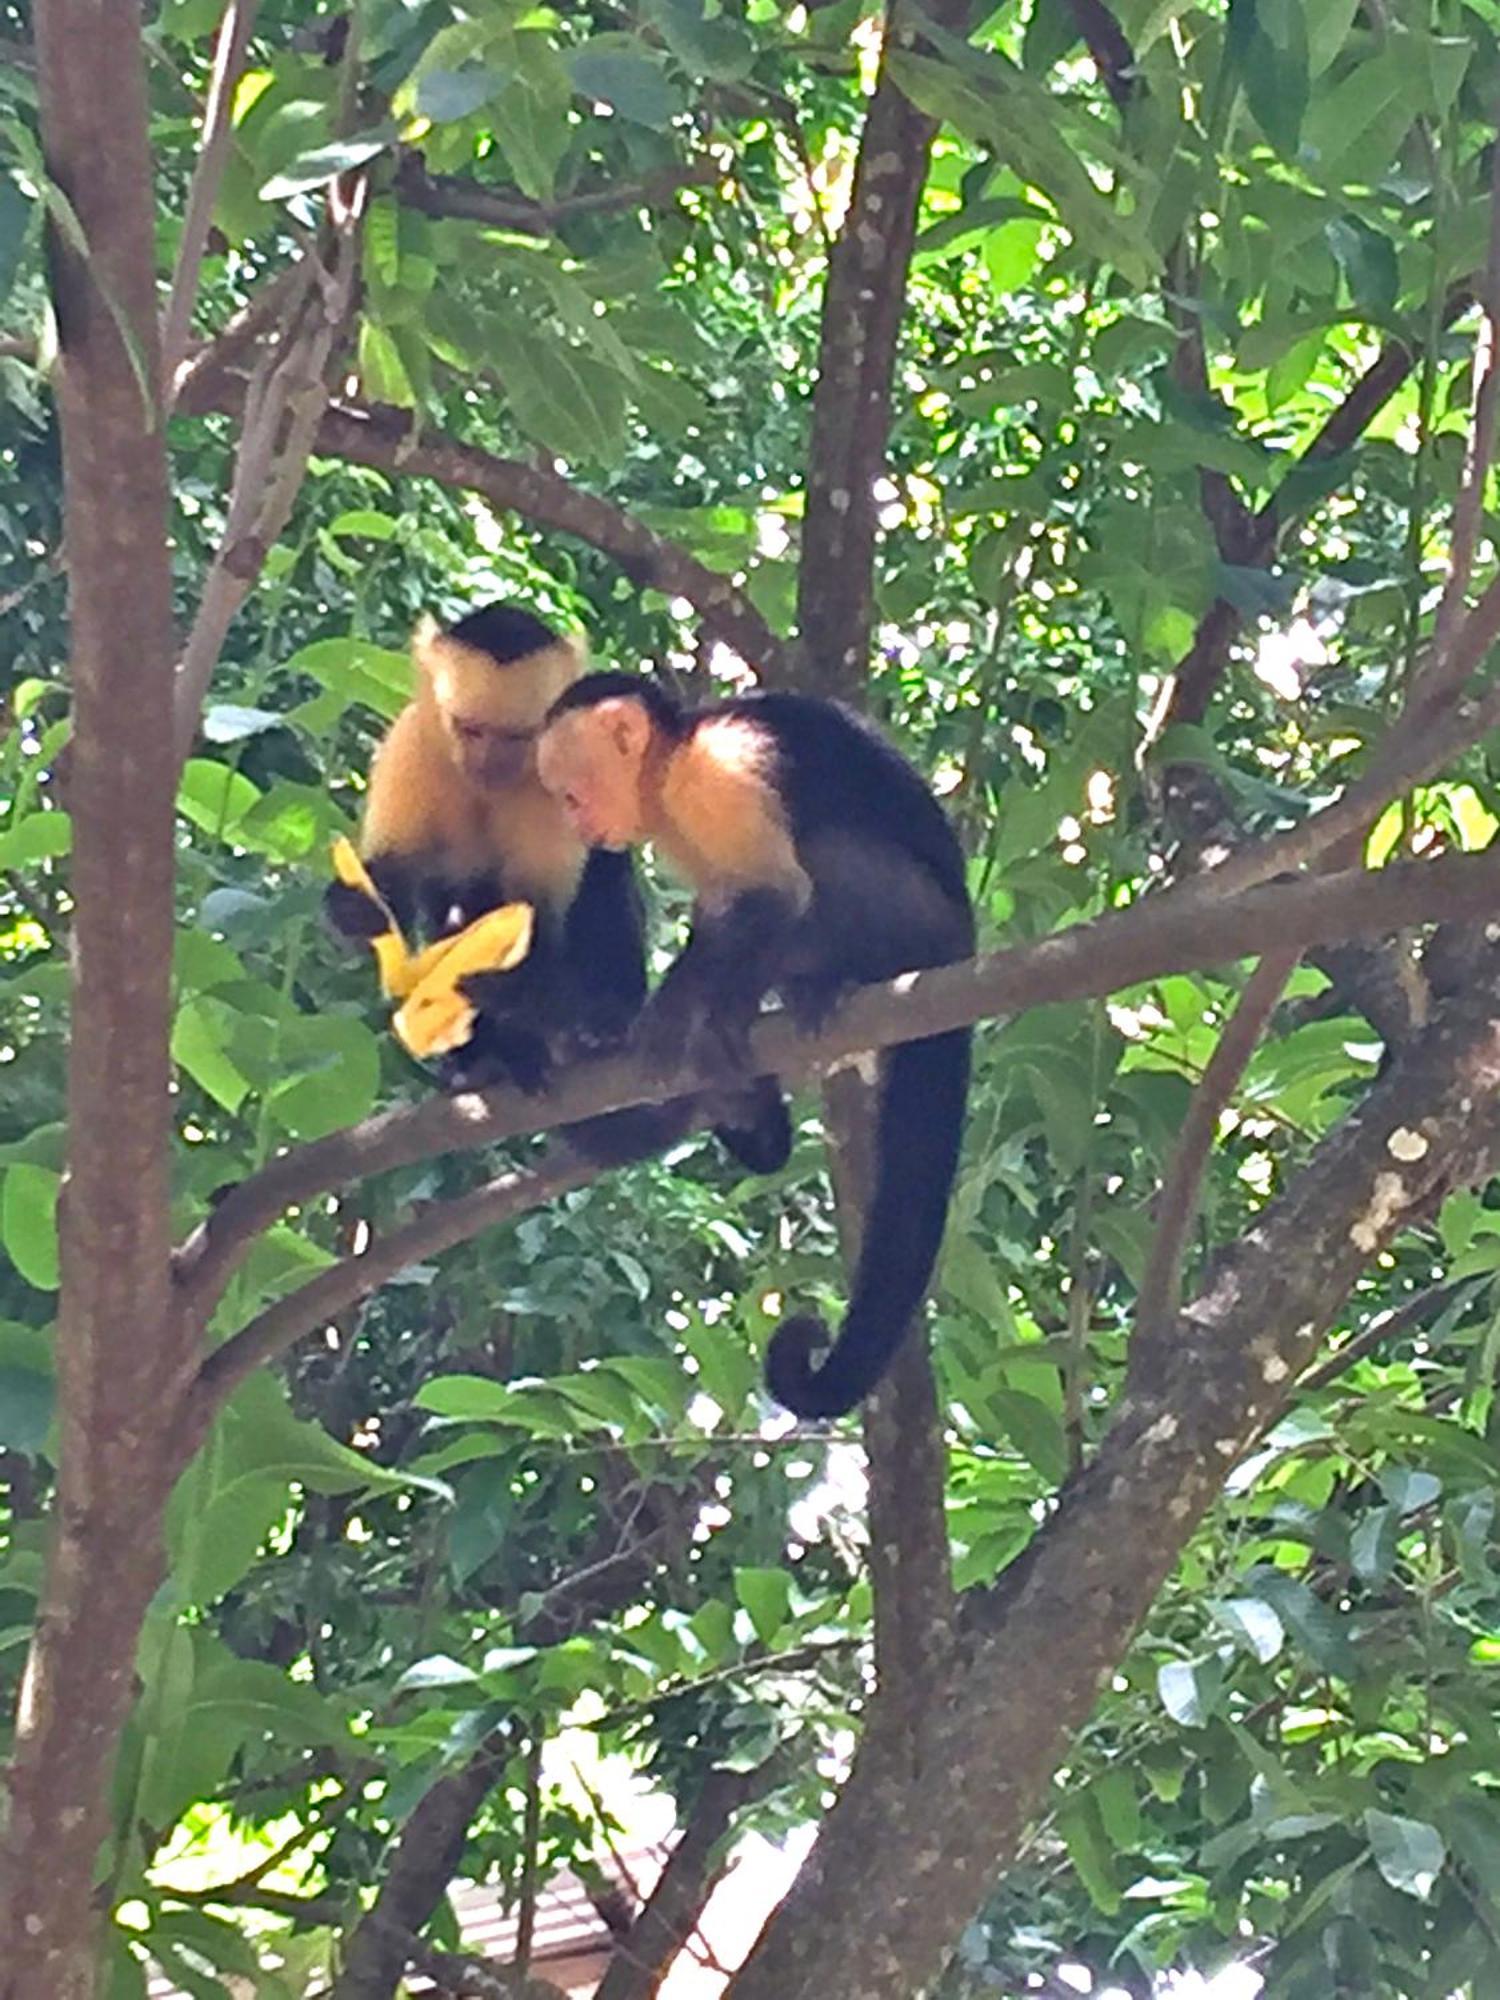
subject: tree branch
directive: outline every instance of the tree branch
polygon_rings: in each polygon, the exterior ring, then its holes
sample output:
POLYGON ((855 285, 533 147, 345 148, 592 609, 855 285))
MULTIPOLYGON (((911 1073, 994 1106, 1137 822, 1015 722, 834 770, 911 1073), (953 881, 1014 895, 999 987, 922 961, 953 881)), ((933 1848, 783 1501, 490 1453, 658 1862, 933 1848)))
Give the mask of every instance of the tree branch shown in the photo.
POLYGON ((723 1845, 736 1814, 770 1790, 786 1769, 784 1758, 774 1755, 761 1765, 748 1771, 710 1770, 689 1812, 679 1838, 654 1889, 626 1936, 620 1939, 594 2000, 653 2000, 667 1972, 696 1929, 712 1891, 723 1874, 727 1856, 723 1845))
POLYGON ((170 752, 172 630, 167 471, 159 406, 152 173, 138 8, 51 0, 35 12, 43 141, 48 173, 69 200, 84 246, 52 225, 47 246, 60 346, 54 386, 61 424, 68 560, 74 736, 70 1041, 68 1051, 68 1173, 59 1216, 62 1277, 57 1340, 61 1446, 48 1564, 16 1725, 0 1897, 0 1995, 91 1994, 96 1944, 94 1878, 118 1736, 133 1696, 132 1673, 141 1620, 162 1571, 161 1521, 171 1416, 159 1386, 176 1364, 183 1331, 170 1287, 170 1116, 168 1042, 173 924, 173 771, 170 752))
POLYGON ((364 1254, 343 1259, 259 1314, 191 1371, 187 1430, 195 1438, 202 1436, 221 1404, 260 1366, 406 1268, 474 1236, 483 1230, 593 1179, 595 1170, 574 1157, 560 1154, 537 1170, 505 1174, 466 1195, 430 1206, 408 1222, 376 1238, 364 1254))
POLYGON ((227 0, 218 36, 204 116, 202 138, 187 203, 170 295, 162 326, 162 375, 169 408, 178 368, 187 351, 202 264, 223 169, 232 138, 232 111, 234 94, 245 65, 259 0, 227 0))
POLYGON ((417 1931, 428 1921, 460 1864, 473 1815, 503 1773, 510 1749, 509 1737, 498 1730, 468 1764, 439 1778, 414 1806, 393 1846, 390 1867, 373 1904, 352 1928, 344 1943, 342 1968, 330 1992, 330 2000, 390 2000, 409 1962, 417 1931))
POLYGON ((1319 1146, 1306 1169, 1213 1266, 1171 1341, 1151 1344, 1151 1367, 1133 1375, 1096 1458, 1063 1488, 1053 1515, 991 1593, 974 1598, 964 1634, 922 1710, 916 1774, 868 1735, 809 1862, 729 1990, 729 2000, 783 2000, 788 1993, 849 1992, 868 2000, 901 2000, 928 1987, 1042 1804, 1053 1771, 1184 1546, 1219 1493, 1226 1470, 1276 1419, 1292 1384, 1366 1265, 1448 1188, 1489 1176, 1500 1163, 1500 1008, 1493 965, 1319 1146), (955 1812, 944 1775, 958 1768, 983 1774, 984 1812, 955 1812))
MULTIPOLYGON (((1271 884, 1221 900, 1213 877, 1032 943, 955 966, 926 970, 856 992, 818 1037, 800 1037, 783 1016, 770 1015, 752 1035, 754 1070, 799 1082, 868 1049, 1065 999, 1098 997, 1143 980, 1339 936, 1373 936, 1450 916, 1485 914, 1500 904, 1499 850, 1271 884)), ((400 1107, 288 1153, 229 1191, 177 1253, 180 1311, 201 1327, 252 1240, 287 1208, 371 1174, 648 1101, 661 1090, 628 1056, 574 1067, 543 1100, 503 1090, 400 1107)), ((507 1175, 382 1237, 365 1256, 335 1264, 270 1308, 204 1360, 192 1393, 199 1422, 250 1369, 409 1263, 593 1176, 585 1163, 561 1157, 533 1171, 507 1175)), ((674 1091, 710 1091, 732 1080, 725 1074, 683 1077, 674 1091)))
POLYGON ((1159 1195, 1157 1227, 1138 1296, 1135 1315, 1138 1338, 1164 1335, 1179 1308, 1184 1253, 1198 1212, 1202 1182, 1221 1118, 1301 955, 1298 951, 1273 951, 1262 958, 1252 972, 1194 1090, 1175 1151, 1159 1195))
POLYGON ((494 228, 541 237, 551 236, 570 221, 587 216, 665 207, 685 188, 709 185, 725 177, 725 162, 707 157, 665 170, 637 184, 617 184, 573 193, 548 203, 482 186, 465 177, 430 174, 419 153, 407 152, 400 157, 393 189, 400 203, 433 217, 473 221, 494 228))
POLYGON ((1500 142, 1492 146, 1489 235, 1486 267, 1480 297, 1482 319, 1475 338, 1472 416, 1454 518, 1449 571, 1435 621, 1433 654, 1440 661, 1463 614, 1484 510, 1485 493, 1495 440, 1497 391, 1500 387, 1500 142))
POLYGON ((275 345, 264 350, 247 386, 234 477, 223 535, 205 582, 177 677, 174 733, 179 766, 189 755, 211 679, 230 625, 292 512, 330 395, 329 368, 347 327, 359 271, 361 225, 369 187, 364 175, 331 189, 321 251, 298 262, 302 283, 275 345))
MULTIPOLYGON (((1177 665, 1151 734, 1176 723, 1199 724, 1228 662, 1229 649, 1244 620, 1239 609, 1223 598, 1215 600, 1201 620, 1188 652, 1177 665)), ((1298 468, 1313 466, 1350 449, 1409 376, 1418 357, 1405 342, 1389 339, 1369 368, 1355 381, 1338 407, 1331 412, 1297 461, 1298 468)), ((1263 567, 1271 561, 1282 533, 1297 516, 1287 512, 1279 495, 1273 495, 1250 519, 1248 534, 1231 547, 1219 547, 1221 559, 1248 567, 1263 567)), ((1444 304, 1442 323, 1446 329, 1473 301, 1468 283, 1453 287, 1444 304)))
MULTIPOLYGON (((788 680, 791 660, 783 644, 744 593, 733 583, 608 500, 586 493, 556 472, 501 457, 435 431, 414 432, 407 411, 340 401, 325 411, 314 439, 317 452, 390 472, 430 478, 443 486, 482 494, 497 510, 514 511, 538 526, 578 537, 613 559, 635 585, 686 599, 698 613, 707 637, 729 648, 766 679, 788 680)), ((235 414, 243 398, 243 389, 205 369, 203 383, 184 393, 183 406, 235 414)))
MULTIPOLYGON (((829 263, 821 322, 818 376, 813 398, 798 584, 798 686, 816 694, 858 698, 866 677, 872 618, 871 581, 878 526, 875 484, 888 455, 895 356, 904 312, 917 213, 936 124, 903 95, 890 71, 890 58, 917 42, 919 9, 907 0, 888 0, 881 72, 865 119, 848 210, 829 263)), ((940 26, 963 31, 969 0, 931 0, 927 11, 940 26)))

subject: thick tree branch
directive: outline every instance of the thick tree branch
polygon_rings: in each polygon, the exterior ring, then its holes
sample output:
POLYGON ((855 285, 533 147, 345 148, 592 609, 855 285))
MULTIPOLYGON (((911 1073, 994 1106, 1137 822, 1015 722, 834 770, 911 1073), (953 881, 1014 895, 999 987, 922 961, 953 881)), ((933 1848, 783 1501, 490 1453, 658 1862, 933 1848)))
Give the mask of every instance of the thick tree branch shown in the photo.
MULTIPOLYGON (((1373 936, 1450 916, 1487 914, 1500 906, 1500 850, 1269 885, 1221 901, 1208 880, 1009 951, 859 990, 818 1037, 800 1037, 783 1017, 770 1016, 752 1036, 755 1068, 795 1082, 814 1076, 867 1049, 1064 999, 1098 997, 1150 978, 1340 936, 1373 936)), ((501 1091, 398 1108, 289 1153, 229 1191, 177 1254, 180 1311, 201 1327, 253 1239, 287 1208, 378 1172, 649 1101, 660 1089, 627 1057, 575 1067, 544 1100, 501 1091)), ((193 1390, 199 1421, 253 1367, 409 1263, 592 1176, 588 1166, 561 1157, 532 1172, 507 1175, 394 1231, 363 1256, 334 1265, 272 1307, 207 1358, 193 1390)), ((673 1089, 702 1090, 730 1079, 708 1075, 682 1078, 673 1089)))
POLYGON ((88 244, 86 254, 54 229, 48 249, 60 344, 55 392, 61 424, 69 570, 74 737, 72 986, 68 1070, 68 1175, 59 1217, 62 1275, 57 1341, 61 1442, 52 1545, 17 1721, 0 1896, 0 1995, 87 2000, 95 1984, 94 1863, 107 1822, 109 1776, 130 1699, 137 1634, 162 1566, 160 1522, 171 1413, 158 1389, 177 1362, 182 1331, 171 1290, 168 1039, 173 922, 173 771, 170 748, 172 646, 167 470, 159 412, 152 173, 138 8, 49 0, 36 10, 43 141, 49 174, 68 199, 88 244))
POLYGON ((1229 1467, 1272 1424, 1297 1376, 1366 1265, 1449 1188, 1492 1174, 1500 1162, 1500 1006, 1492 963, 1485 978, 1460 998, 1317 1150, 1304 1173, 1215 1264, 1170 1341, 1152 1342, 1095 1460, 1063 1488, 1055 1513, 990 1595, 976 1600, 965 1634, 923 1708, 915 1772, 870 1735, 808 1864, 730 1989, 730 2000, 780 2000, 795 1992, 857 1992, 863 2000, 901 2000, 928 1987, 1045 1798, 1050 1776, 1191 1534, 1216 1498, 1229 1467), (984 1812, 955 1812, 945 1775, 959 1768, 982 1775, 984 1812))
MULTIPOLYGON (((912 46, 918 38, 918 8, 904 0, 891 0, 886 12, 885 55, 862 133, 849 207, 829 264, 821 323, 818 375, 813 401, 797 602, 799 662, 796 685, 814 693, 857 699, 865 682, 872 618, 871 581, 878 526, 875 484, 887 460, 892 386, 918 209, 936 124, 901 93, 890 71, 889 56, 912 46)), ((931 0, 926 12, 941 26, 961 32, 968 15, 968 0, 931 0)))
POLYGON ((234 94, 245 65, 259 0, 228 0, 218 35, 204 117, 199 156, 193 175, 162 332, 162 373, 166 397, 170 401, 179 366, 188 349, 192 317, 215 204, 232 137, 232 111, 234 94))
MULTIPOLYGON (((770 679, 788 680, 791 666, 785 647, 747 597, 729 578, 716 572, 609 501, 584 492, 560 474, 493 454, 434 431, 413 432, 409 413, 380 406, 336 402, 324 413, 314 440, 317 452, 390 472, 430 478, 447 487, 481 494, 497 509, 516 512, 538 526, 578 537, 612 558, 636 585, 687 599, 699 615, 706 636, 736 652, 750 668, 770 679)), ((208 369, 183 392, 182 407, 236 413, 243 399, 242 387, 208 369)))
POLYGON ((413 1937, 431 1917, 458 1868, 475 1813, 502 1774, 512 1746, 507 1735, 498 1732, 469 1763, 437 1780, 412 1810, 394 1844, 390 1866, 374 1903, 349 1932, 344 1944, 342 1966, 329 2000, 390 2000, 410 1960, 413 1937))
POLYGON ((632 209, 655 209, 667 206, 686 188, 709 185, 724 178, 725 161, 707 157, 665 170, 637 184, 620 184, 576 192, 548 203, 517 194, 486 188, 465 177, 429 174, 421 155, 410 151, 401 157, 393 188, 400 202, 432 217, 473 221, 494 228, 540 237, 551 236, 571 220, 632 209))

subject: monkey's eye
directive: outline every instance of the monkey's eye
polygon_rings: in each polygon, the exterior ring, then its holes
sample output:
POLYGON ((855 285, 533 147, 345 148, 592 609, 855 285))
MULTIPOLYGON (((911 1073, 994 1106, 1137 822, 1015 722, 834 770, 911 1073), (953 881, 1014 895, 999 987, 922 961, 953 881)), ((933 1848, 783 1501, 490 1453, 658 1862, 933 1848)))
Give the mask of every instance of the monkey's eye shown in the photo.
POLYGON ((455 718, 454 727, 457 735, 466 742, 478 742, 483 740, 487 732, 483 724, 455 718))

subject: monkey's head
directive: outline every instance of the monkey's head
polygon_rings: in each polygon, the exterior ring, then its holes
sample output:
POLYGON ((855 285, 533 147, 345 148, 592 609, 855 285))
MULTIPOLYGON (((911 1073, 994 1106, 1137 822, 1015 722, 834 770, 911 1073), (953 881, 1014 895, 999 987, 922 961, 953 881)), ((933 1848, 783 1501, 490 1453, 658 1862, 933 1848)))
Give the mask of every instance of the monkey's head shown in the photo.
POLYGON ((621 848, 639 843, 650 833, 652 768, 681 736, 681 713, 658 684, 628 674, 607 672, 587 676, 576 681, 554 701, 539 742, 537 768, 543 787, 558 800, 578 836, 590 847, 621 848))
POLYGON ((428 618, 419 625, 413 643, 420 697, 432 703, 458 772, 471 784, 488 790, 514 785, 533 772, 537 736, 550 706, 584 669, 582 640, 560 637, 531 613, 496 603, 466 616, 445 632, 428 618))

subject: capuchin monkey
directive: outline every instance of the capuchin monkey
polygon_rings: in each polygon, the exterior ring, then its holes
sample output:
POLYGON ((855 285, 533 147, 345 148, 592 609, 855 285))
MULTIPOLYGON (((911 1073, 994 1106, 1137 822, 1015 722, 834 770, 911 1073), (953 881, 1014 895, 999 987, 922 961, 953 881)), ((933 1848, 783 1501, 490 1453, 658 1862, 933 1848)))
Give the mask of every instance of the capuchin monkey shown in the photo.
MULTIPOLYGON (((849 987, 972 956, 974 925, 960 845, 940 805, 914 769, 872 726, 834 703, 791 693, 752 694, 687 712, 655 683, 621 673, 599 673, 575 681, 555 700, 538 744, 538 773, 590 849, 618 852, 649 840, 695 891, 691 938, 639 1018, 632 1039, 657 1074, 670 1078, 684 1064, 745 1059, 748 1030, 771 987, 803 1028, 817 1028, 849 987)), ((970 1033, 964 1029, 894 1046, 881 1053, 875 1178, 845 1326, 820 1365, 815 1356, 828 1337, 816 1317, 794 1316, 776 1332, 767 1357, 767 1384, 778 1401, 802 1417, 847 1413, 878 1383, 922 1301, 941 1243, 962 1132, 969 1072, 970 1033)))
MULTIPOLYGON (((416 696, 393 722, 372 763, 359 846, 367 870, 407 938, 426 942, 454 933, 505 901, 527 901, 535 911, 531 949, 516 968, 459 982, 479 1012, 468 1043, 440 1059, 438 1075, 445 1088, 462 1092, 505 1081, 533 1094, 547 1086, 556 1057, 599 1051, 624 1039, 646 995, 643 909, 630 853, 588 848, 537 776, 535 742, 550 705, 584 670, 584 649, 523 609, 497 602, 476 610, 445 631, 425 619, 413 639, 416 696)), ((717 1137, 753 1173, 775 1172, 791 1153, 791 1130, 780 1092, 769 1079, 715 1104, 717 1137)), ((599 1165, 619 1165, 657 1151, 694 1122, 681 1102, 598 1118, 566 1129, 571 1143, 599 1165)), ((329 922, 344 936, 367 940, 385 927, 385 918, 360 891, 335 882, 324 897, 329 922)))
MULTIPOLYGON (((450 1090, 466 1090, 505 1080, 531 1093, 546 1087, 555 1050, 605 1046, 624 1038, 646 994, 643 911, 630 855, 588 850, 538 780, 535 738, 550 705, 584 670, 583 648, 523 609, 496 602, 473 612, 445 631, 425 619, 413 639, 416 695, 387 731, 371 768, 359 846, 367 870, 407 937, 424 943, 453 933, 506 901, 527 901, 535 911, 532 949, 511 972, 473 976, 461 986, 480 1011, 470 1041, 441 1060, 439 1077, 450 1090)), ((367 939, 385 921, 361 892, 335 882, 324 897, 328 919, 343 935, 367 939)))

